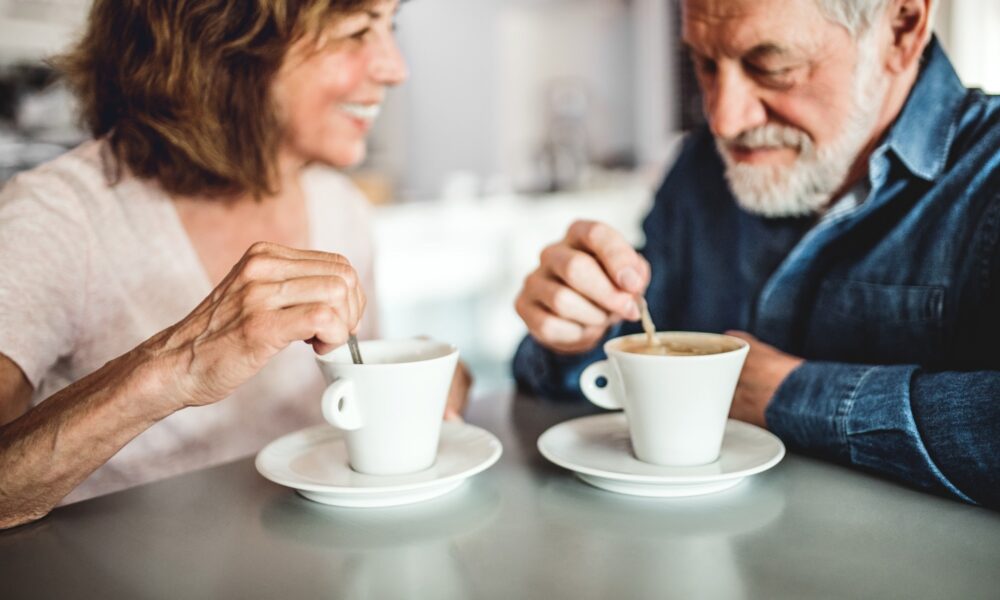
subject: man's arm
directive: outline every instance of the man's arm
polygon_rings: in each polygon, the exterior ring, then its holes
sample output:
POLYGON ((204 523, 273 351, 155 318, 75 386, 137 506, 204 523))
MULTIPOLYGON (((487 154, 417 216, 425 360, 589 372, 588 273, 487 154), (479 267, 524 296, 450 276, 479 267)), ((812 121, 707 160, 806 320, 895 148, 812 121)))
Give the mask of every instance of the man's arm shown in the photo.
POLYGON ((1000 371, 954 372, 930 372, 914 365, 878 366, 805 361, 782 383, 766 411, 767 426, 793 447, 862 467, 926 490, 941 492, 989 507, 1000 508, 1000 371))
MULTIPOLYGON (((544 347, 532 336, 528 335, 521 341, 513 360, 513 374, 520 388, 534 394, 553 399, 583 400, 579 385, 579 376, 589 364, 604 357, 602 346, 603 340, 589 351, 576 354, 559 354, 544 347)), ((618 335, 620 324, 611 327, 605 335, 605 340, 618 335)))
POLYGON ((529 274, 514 306, 530 332, 517 351, 513 366, 515 378, 522 387, 534 393, 551 397, 579 397, 577 380, 580 372, 586 365, 603 356, 602 343, 617 332, 623 319, 635 321, 640 317, 636 297, 646 289, 651 275, 649 263, 616 231, 604 223, 577 220, 569 229, 564 239, 546 248, 541 254, 538 268, 529 274))

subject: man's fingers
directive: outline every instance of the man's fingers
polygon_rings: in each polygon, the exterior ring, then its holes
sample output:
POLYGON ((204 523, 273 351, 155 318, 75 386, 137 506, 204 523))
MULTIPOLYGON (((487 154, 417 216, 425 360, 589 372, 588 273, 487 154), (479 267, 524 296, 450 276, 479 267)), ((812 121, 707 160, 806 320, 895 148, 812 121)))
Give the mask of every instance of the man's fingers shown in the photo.
POLYGON ((609 312, 632 320, 639 319, 639 312, 633 295, 618 288, 610 279, 595 257, 585 252, 574 249, 562 243, 548 248, 543 254, 543 268, 591 302, 609 312))
POLYGON ((533 336, 540 341, 548 345, 575 345, 584 339, 585 326, 555 316, 540 304, 523 301, 519 302, 518 311, 533 336))
POLYGON ((606 326, 610 317, 608 312, 600 308, 572 289, 537 272, 526 280, 525 289, 530 298, 540 303, 557 316, 567 320, 576 322, 583 326, 606 326))
POLYGON ((603 223, 591 221, 577 221, 568 230, 566 240, 570 246, 593 255, 615 285, 622 290, 631 294, 638 294, 644 291, 649 282, 648 265, 642 257, 625 239, 618 231, 603 223))

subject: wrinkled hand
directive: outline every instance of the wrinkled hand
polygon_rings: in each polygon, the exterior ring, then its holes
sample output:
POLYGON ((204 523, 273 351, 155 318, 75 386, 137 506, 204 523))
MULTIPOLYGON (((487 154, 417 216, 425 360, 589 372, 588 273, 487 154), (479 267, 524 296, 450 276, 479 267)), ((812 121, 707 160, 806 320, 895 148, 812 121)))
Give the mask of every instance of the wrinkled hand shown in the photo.
POLYGON ((563 240, 546 248, 541 255, 539 267, 527 277, 515 304, 516 309, 534 338, 543 346, 561 353, 578 353, 592 349, 611 326, 623 319, 638 320, 640 316, 635 297, 647 288, 650 278, 650 267, 646 260, 631 247, 621 234, 606 224, 589 221, 578 221, 571 226, 563 240))
POLYGON ((738 383, 730 413, 730 417, 766 428, 765 412, 775 393, 787 376, 805 360, 788 354, 764 343, 746 332, 734 331, 726 331, 727 335, 741 338, 751 345, 738 383))
POLYGON ((463 421, 462 416, 467 404, 471 386, 473 382, 473 378, 470 372, 464 363, 458 362, 451 385, 444 415, 444 420, 455 421, 463 421))
POLYGON ((367 302, 355 271, 344 256, 322 252, 293 249, 275 244, 261 242, 253 245, 212 293, 186 318, 144 343, 139 350, 152 358, 161 377, 169 380, 176 396, 170 400, 180 407, 209 404, 222 399, 255 374, 277 353, 294 341, 308 341, 321 354, 345 343, 350 333, 356 331, 367 302))

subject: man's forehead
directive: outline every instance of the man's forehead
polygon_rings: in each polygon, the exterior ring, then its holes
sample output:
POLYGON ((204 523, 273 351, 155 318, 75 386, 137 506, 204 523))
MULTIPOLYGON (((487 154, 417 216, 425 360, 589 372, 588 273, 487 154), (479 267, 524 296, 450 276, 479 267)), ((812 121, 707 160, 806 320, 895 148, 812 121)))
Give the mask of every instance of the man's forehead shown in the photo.
POLYGON ((804 51, 817 43, 816 36, 821 34, 824 29, 835 26, 824 18, 814 0, 683 0, 683 36, 685 43, 703 52, 714 54, 742 54, 752 51, 756 52, 765 51, 772 53, 804 51))

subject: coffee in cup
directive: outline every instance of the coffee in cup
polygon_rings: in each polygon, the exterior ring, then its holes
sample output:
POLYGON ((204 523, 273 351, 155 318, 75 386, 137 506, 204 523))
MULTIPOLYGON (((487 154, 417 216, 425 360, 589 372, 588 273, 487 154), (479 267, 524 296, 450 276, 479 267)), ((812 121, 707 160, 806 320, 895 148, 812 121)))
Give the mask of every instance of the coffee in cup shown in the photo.
POLYGON ((365 364, 354 364, 347 345, 316 358, 328 385, 322 396, 322 413, 330 424, 344 431, 350 465, 357 472, 376 475, 396 475, 417 472, 431 467, 436 458, 444 410, 458 358, 458 350, 450 344, 421 339, 362 341, 359 345, 365 364))
POLYGON ((579 379, 583 393, 593 403, 606 409, 624 409, 628 420, 633 450, 639 460, 664 466, 691 466, 711 463, 718 458, 729 410, 742 367, 750 345, 739 338, 718 334, 691 332, 657 332, 652 344, 643 333, 611 339, 603 347, 609 359, 596 362, 586 368, 579 379), (607 383, 602 388, 598 384, 602 379, 607 383))
POLYGON ((639 339, 622 342, 617 348, 623 352, 639 354, 654 355, 683 356, 702 356, 722 353, 737 350, 740 346, 730 338, 722 337, 718 339, 712 338, 706 339, 689 337, 682 338, 656 334, 652 345, 645 336, 639 339))

